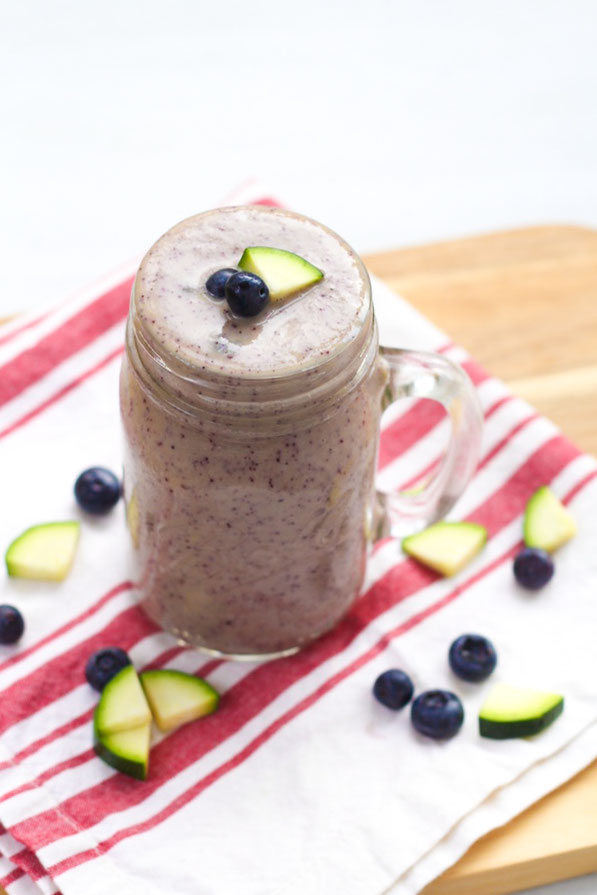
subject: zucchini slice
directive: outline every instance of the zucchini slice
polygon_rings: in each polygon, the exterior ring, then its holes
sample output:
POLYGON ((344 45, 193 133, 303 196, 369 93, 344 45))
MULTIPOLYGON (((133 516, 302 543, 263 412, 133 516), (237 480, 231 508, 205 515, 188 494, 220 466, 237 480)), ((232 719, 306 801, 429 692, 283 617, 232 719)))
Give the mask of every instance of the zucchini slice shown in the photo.
POLYGON ((541 486, 531 497, 526 506, 523 524, 524 541, 527 547, 539 548, 551 553, 568 541, 577 533, 576 523, 573 517, 556 496, 547 486, 541 486))
POLYGON ((39 580, 61 581, 68 575, 73 562, 80 534, 80 524, 76 521, 42 523, 29 528, 10 544, 4 556, 9 576, 39 580))
POLYGON ((563 712, 564 698, 560 694, 513 686, 501 683, 494 686, 483 705, 479 714, 479 729, 481 736, 496 739, 503 739, 532 736, 544 730, 563 712))
POLYGON ((463 569, 483 548, 487 539, 487 530, 479 524, 468 522, 451 522, 441 521, 420 532, 403 539, 402 546, 405 552, 433 570, 445 576, 453 576, 463 569))
POLYGON ((179 671, 167 670, 151 670, 140 674, 140 680, 158 728, 165 732, 172 730, 186 723, 214 712, 218 706, 219 696, 216 690, 204 679, 179 671))
POLYGON ((238 264, 239 269, 251 272, 257 275, 265 282, 269 289, 270 299, 274 303, 312 286, 323 278, 323 272, 300 256, 285 250, 263 246, 246 247, 238 264))

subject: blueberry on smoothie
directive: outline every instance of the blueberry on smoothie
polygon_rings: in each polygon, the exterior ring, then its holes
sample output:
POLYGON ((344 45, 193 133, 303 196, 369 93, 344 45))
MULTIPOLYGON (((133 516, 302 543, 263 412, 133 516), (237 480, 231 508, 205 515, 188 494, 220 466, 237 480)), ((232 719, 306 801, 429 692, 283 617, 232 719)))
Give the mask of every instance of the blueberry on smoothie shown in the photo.
POLYGON ((24 623, 23 616, 17 608, 11 605, 5 604, 0 605, 0 644, 13 644, 17 642, 23 634, 24 628, 24 623))
POLYGON ((120 498, 121 494, 121 483, 115 474, 109 470, 101 467, 94 467, 86 470, 80 474, 75 483, 74 490, 76 501, 82 509, 91 514, 100 515, 104 514, 113 508, 120 498))
POLYGON ((242 317, 253 317, 261 312, 269 300, 269 289, 263 280, 255 274, 240 270, 230 277, 227 283, 225 293, 227 302, 230 309, 235 315, 242 317))
POLYGON ((398 710, 402 708, 411 700, 414 690, 413 684, 409 676, 401 670, 397 669, 389 669, 378 676, 374 684, 373 693, 377 700, 385 706, 393 710, 398 710))
POLYGON ((450 739, 458 733, 464 721, 464 710, 460 699, 452 692, 438 689, 426 691, 419 695, 413 703, 411 710, 411 721, 416 730, 422 735, 439 740, 450 739))
POLYGON ((215 272, 206 280, 206 288, 211 296, 219 300, 223 300, 226 296, 226 286, 231 277, 238 272, 234 269, 230 268, 225 268, 215 272))

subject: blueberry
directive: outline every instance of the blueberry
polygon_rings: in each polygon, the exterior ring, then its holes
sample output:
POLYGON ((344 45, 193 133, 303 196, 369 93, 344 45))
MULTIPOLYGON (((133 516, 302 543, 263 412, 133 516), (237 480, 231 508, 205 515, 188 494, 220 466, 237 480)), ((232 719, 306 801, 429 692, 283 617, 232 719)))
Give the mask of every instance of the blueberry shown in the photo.
POLYGON ((411 720, 415 729, 421 734, 436 739, 448 739, 456 735, 462 726, 464 718, 464 711, 461 701, 454 693, 443 690, 428 690, 419 695, 412 704, 411 713, 411 720))
POLYGON ((525 547, 516 557, 513 566, 514 575, 519 584, 527 589, 538 590, 548 583, 554 573, 554 563, 548 552, 538 548, 525 547))
POLYGON ((409 676, 404 672, 398 669, 390 669, 379 675, 374 683, 373 690, 374 695, 380 703, 389 708, 394 710, 398 710, 402 708, 411 700, 414 690, 413 684, 409 676))
POLYGON ((74 489, 75 497, 81 508, 89 513, 99 515, 104 514, 111 510, 118 501, 121 495, 121 487, 120 482, 114 473, 102 467, 94 467, 86 470, 80 474, 75 483, 74 489))
POLYGON ((260 313, 266 305, 269 298, 269 289, 260 277, 252 273, 244 271, 239 271, 229 278, 226 287, 225 294, 228 305, 234 314, 243 317, 253 317, 260 313))
POLYGON ((87 662, 85 670, 85 676, 89 684, 95 689, 101 692, 107 683, 120 671, 125 667, 131 664, 131 660, 125 651, 118 647, 107 647, 97 651, 90 656, 87 662))
POLYGON ((234 269, 227 268, 216 271, 206 280, 206 289, 213 297, 220 300, 225 298, 225 294, 226 286, 231 276, 238 272, 234 269))
POLYGON ((457 638, 449 648, 449 663, 452 670, 458 677, 470 682, 480 682, 486 679, 493 671, 497 663, 497 654, 491 642, 483 636, 475 634, 464 634, 457 638))
POLYGON ((15 606, 4 604, 0 606, 0 644, 13 644, 17 642, 23 634, 24 628, 24 621, 20 612, 15 606))

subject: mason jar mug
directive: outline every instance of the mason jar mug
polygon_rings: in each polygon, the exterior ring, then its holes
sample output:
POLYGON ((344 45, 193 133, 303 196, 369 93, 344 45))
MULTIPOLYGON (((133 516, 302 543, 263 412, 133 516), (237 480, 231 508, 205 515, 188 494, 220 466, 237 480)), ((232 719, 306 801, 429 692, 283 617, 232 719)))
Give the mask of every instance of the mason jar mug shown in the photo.
POLYGON ((125 436, 125 497, 141 604, 158 625, 186 643, 217 655, 254 659, 291 654, 332 628, 353 604, 362 585, 369 547, 378 535, 415 530, 444 516, 465 488, 476 467, 480 447, 482 418, 474 388, 464 371, 442 355, 379 346, 368 275, 358 256, 331 231, 303 217, 275 209, 224 209, 190 218, 161 238, 144 260, 133 288, 121 380, 121 410, 125 436), (257 243, 295 249, 328 270, 328 292, 317 298, 316 288, 248 322, 236 320, 227 308, 204 293, 204 273, 228 265, 244 246, 257 243), (444 405, 452 430, 440 467, 426 486, 411 493, 381 493, 374 488, 380 421, 387 404, 407 397, 430 398, 444 405), (334 251, 352 278, 347 287, 335 270, 334 251), (316 310, 318 328, 311 327, 316 310))

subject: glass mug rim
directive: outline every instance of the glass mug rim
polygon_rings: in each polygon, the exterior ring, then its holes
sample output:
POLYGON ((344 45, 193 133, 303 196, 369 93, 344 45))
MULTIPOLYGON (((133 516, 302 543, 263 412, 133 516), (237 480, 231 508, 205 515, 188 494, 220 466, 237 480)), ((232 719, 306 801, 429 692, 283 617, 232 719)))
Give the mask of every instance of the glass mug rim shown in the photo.
MULTIPOLYGON (((363 303, 355 320, 355 332, 350 339, 339 339, 327 356, 316 358, 308 364, 297 365, 296 369, 258 375, 234 375, 183 361, 156 341, 144 327, 136 311, 136 278, 132 286, 130 308, 126 331, 126 344, 134 372, 153 398, 171 410, 233 430, 238 429, 245 435, 249 430, 259 437, 264 422, 275 421, 276 431, 283 432, 288 426, 302 428, 315 416, 331 416, 349 393, 357 388, 377 359, 379 348, 377 324, 375 319, 370 278, 364 263, 356 251, 334 231, 311 218, 284 209, 255 206, 260 213, 293 218, 311 223, 333 236, 350 256, 358 271, 362 286, 363 303)), ((247 206, 231 206, 223 209, 214 209, 186 219, 180 225, 212 214, 236 210, 247 206)), ((300 295, 289 301, 300 301, 300 295)))

